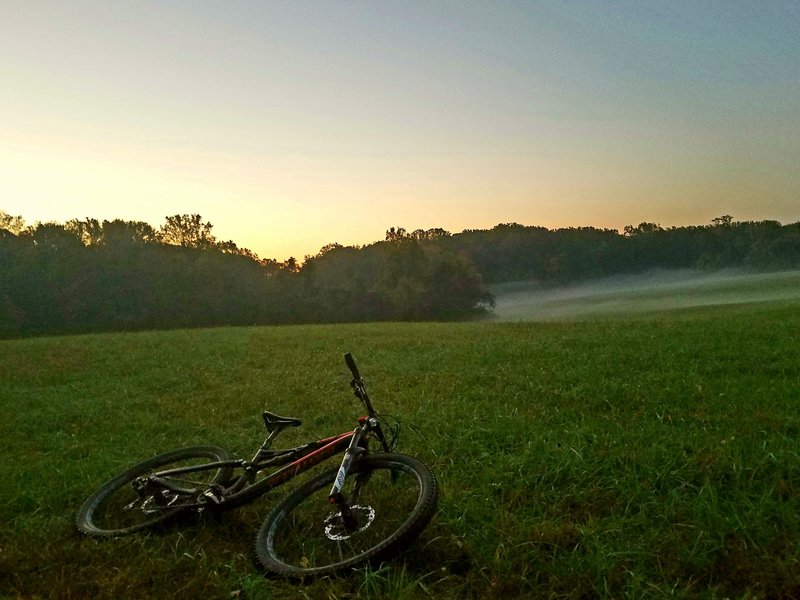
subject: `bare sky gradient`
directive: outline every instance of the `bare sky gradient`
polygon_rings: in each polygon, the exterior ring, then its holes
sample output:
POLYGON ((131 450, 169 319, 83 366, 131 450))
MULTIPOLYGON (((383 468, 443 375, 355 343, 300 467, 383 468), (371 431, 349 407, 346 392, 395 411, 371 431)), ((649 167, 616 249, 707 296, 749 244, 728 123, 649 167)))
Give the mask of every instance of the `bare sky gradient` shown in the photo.
POLYGON ((214 233, 273 259, 315 253, 327 242, 364 243, 382 239, 386 228, 487 228, 504 221, 551 227, 590 225, 617 229, 646 220, 668 225, 708 223, 714 216, 800 221, 800 2, 679 1, 451 2, 203 2, 0 0, 0 209, 32 221, 78 218, 144 220, 156 226, 175 213, 199 213, 214 224, 214 233))

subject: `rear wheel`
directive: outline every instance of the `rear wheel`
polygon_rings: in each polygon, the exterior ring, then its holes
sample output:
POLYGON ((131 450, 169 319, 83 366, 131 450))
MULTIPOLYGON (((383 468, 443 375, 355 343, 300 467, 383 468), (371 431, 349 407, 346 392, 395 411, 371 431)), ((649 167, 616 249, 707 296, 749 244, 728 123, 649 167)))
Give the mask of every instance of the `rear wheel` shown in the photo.
POLYGON ((260 563, 269 572, 286 576, 320 575, 383 559, 400 550, 419 535, 434 513, 438 495, 436 481, 431 471, 421 462, 411 457, 395 454, 375 454, 358 459, 351 466, 343 492, 347 508, 343 510, 339 505, 329 503, 328 496, 338 469, 326 471, 298 488, 276 505, 261 527, 256 540, 256 553, 260 563))
MULTIPOLYGON (((77 515, 76 524, 81 533, 98 536, 118 536, 133 533, 166 521, 192 505, 197 506, 192 494, 175 492, 162 485, 145 483, 147 476, 170 469, 200 466, 230 459, 226 450, 209 445, 185 448, 158 455, 127 470, 113 478, 86 500, 77 515)), ((159 476, 170 486, 196 490, 198 495, 213 485, 222 485, 230 479, 233 470, 230 466, 210 467, 196 471, 159 476)))

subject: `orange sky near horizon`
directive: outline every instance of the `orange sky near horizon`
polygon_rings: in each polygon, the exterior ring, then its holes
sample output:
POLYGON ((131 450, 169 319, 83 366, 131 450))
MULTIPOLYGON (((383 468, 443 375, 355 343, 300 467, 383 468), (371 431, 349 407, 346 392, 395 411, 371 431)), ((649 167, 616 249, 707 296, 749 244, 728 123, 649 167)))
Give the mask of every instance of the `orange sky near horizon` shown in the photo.
POLYGON ((625 2, 503 3, 294 3, 24 2, 13 0, 0 7, 0 76, 0 209, 29 222, 81 218, 141 220, 158 227, 169 214, 199 213, 214 225, 214 234, 269 258, 303 257, 328 243, 361 244, 381 240, 388 227, 463 229, 513 222, 550 227, 591 226, 618 229, 647 220, 670 225, 704 224, 724 213, 740 220, 800 221, 800 35, 800 7, 795 3, 710 5, 678 1, 659 8, 625 2))

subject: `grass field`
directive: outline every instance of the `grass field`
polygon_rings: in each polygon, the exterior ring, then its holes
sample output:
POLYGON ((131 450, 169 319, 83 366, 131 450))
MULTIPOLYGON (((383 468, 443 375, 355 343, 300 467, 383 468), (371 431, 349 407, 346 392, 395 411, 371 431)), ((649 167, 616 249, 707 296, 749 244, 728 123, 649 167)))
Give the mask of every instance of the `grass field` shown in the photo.
POLYGON ((569 321, 442 324, 385 324, 245 328, 57 337, 0 341, 0 425, 5 453, 0 473, 0 596, 30 598, 509 598, 660 598, 800 598, 800 301, 784 298, 769 302, 741 303, 569 321), (348 429, 359 412, 341 355, 348 350, 357 357, 377 407, 403 421, 399 450, 425 460, 435 471, 443 490, 438 514, 411 551, 385 565, 342 578, 300 583, 264 578, 255 567, 251 549, 257 527, 282 489, 239 511, 151 534, 100 542, 77 535, 72 523, 76 509, 108 476, 141 459, 180 446, 214 442, 248 458, 262 438, 261 409, 304 418, 301 429, 284 434, 287 443, 348 429))

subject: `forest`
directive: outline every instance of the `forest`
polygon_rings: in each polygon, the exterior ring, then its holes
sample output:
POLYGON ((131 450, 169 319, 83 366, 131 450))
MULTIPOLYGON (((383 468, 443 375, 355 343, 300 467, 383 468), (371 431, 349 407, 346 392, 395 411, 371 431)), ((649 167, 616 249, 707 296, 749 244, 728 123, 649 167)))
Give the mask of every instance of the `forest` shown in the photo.
POLYGON ((213 226, 198 214, 170 215, 160 227, 137 221, 85 219, 27 225, 22 218, 0 211, 0 337, 65 333, 234 325, 466 319, 492 311, 493 301, 489 285, 515 281, 534 281, 544 287, 567 284, 613 275, 638 273, 656 269, 719 269, 780 270, 800 268, 800 223, 784 225, 776 221, 738 222, 728 215, 715 218, 709 225, 663 228, 654 222, 625 227, 623 231, 588 227, 553 229, 509 223, 486 230, 466 230, 456 235, 442 229, 408 231, 398 226, 388 229, 384 240, 361 246, 327 245, 301 261, 265 259, 231 241, 220 241, 212 234, 213 226))

